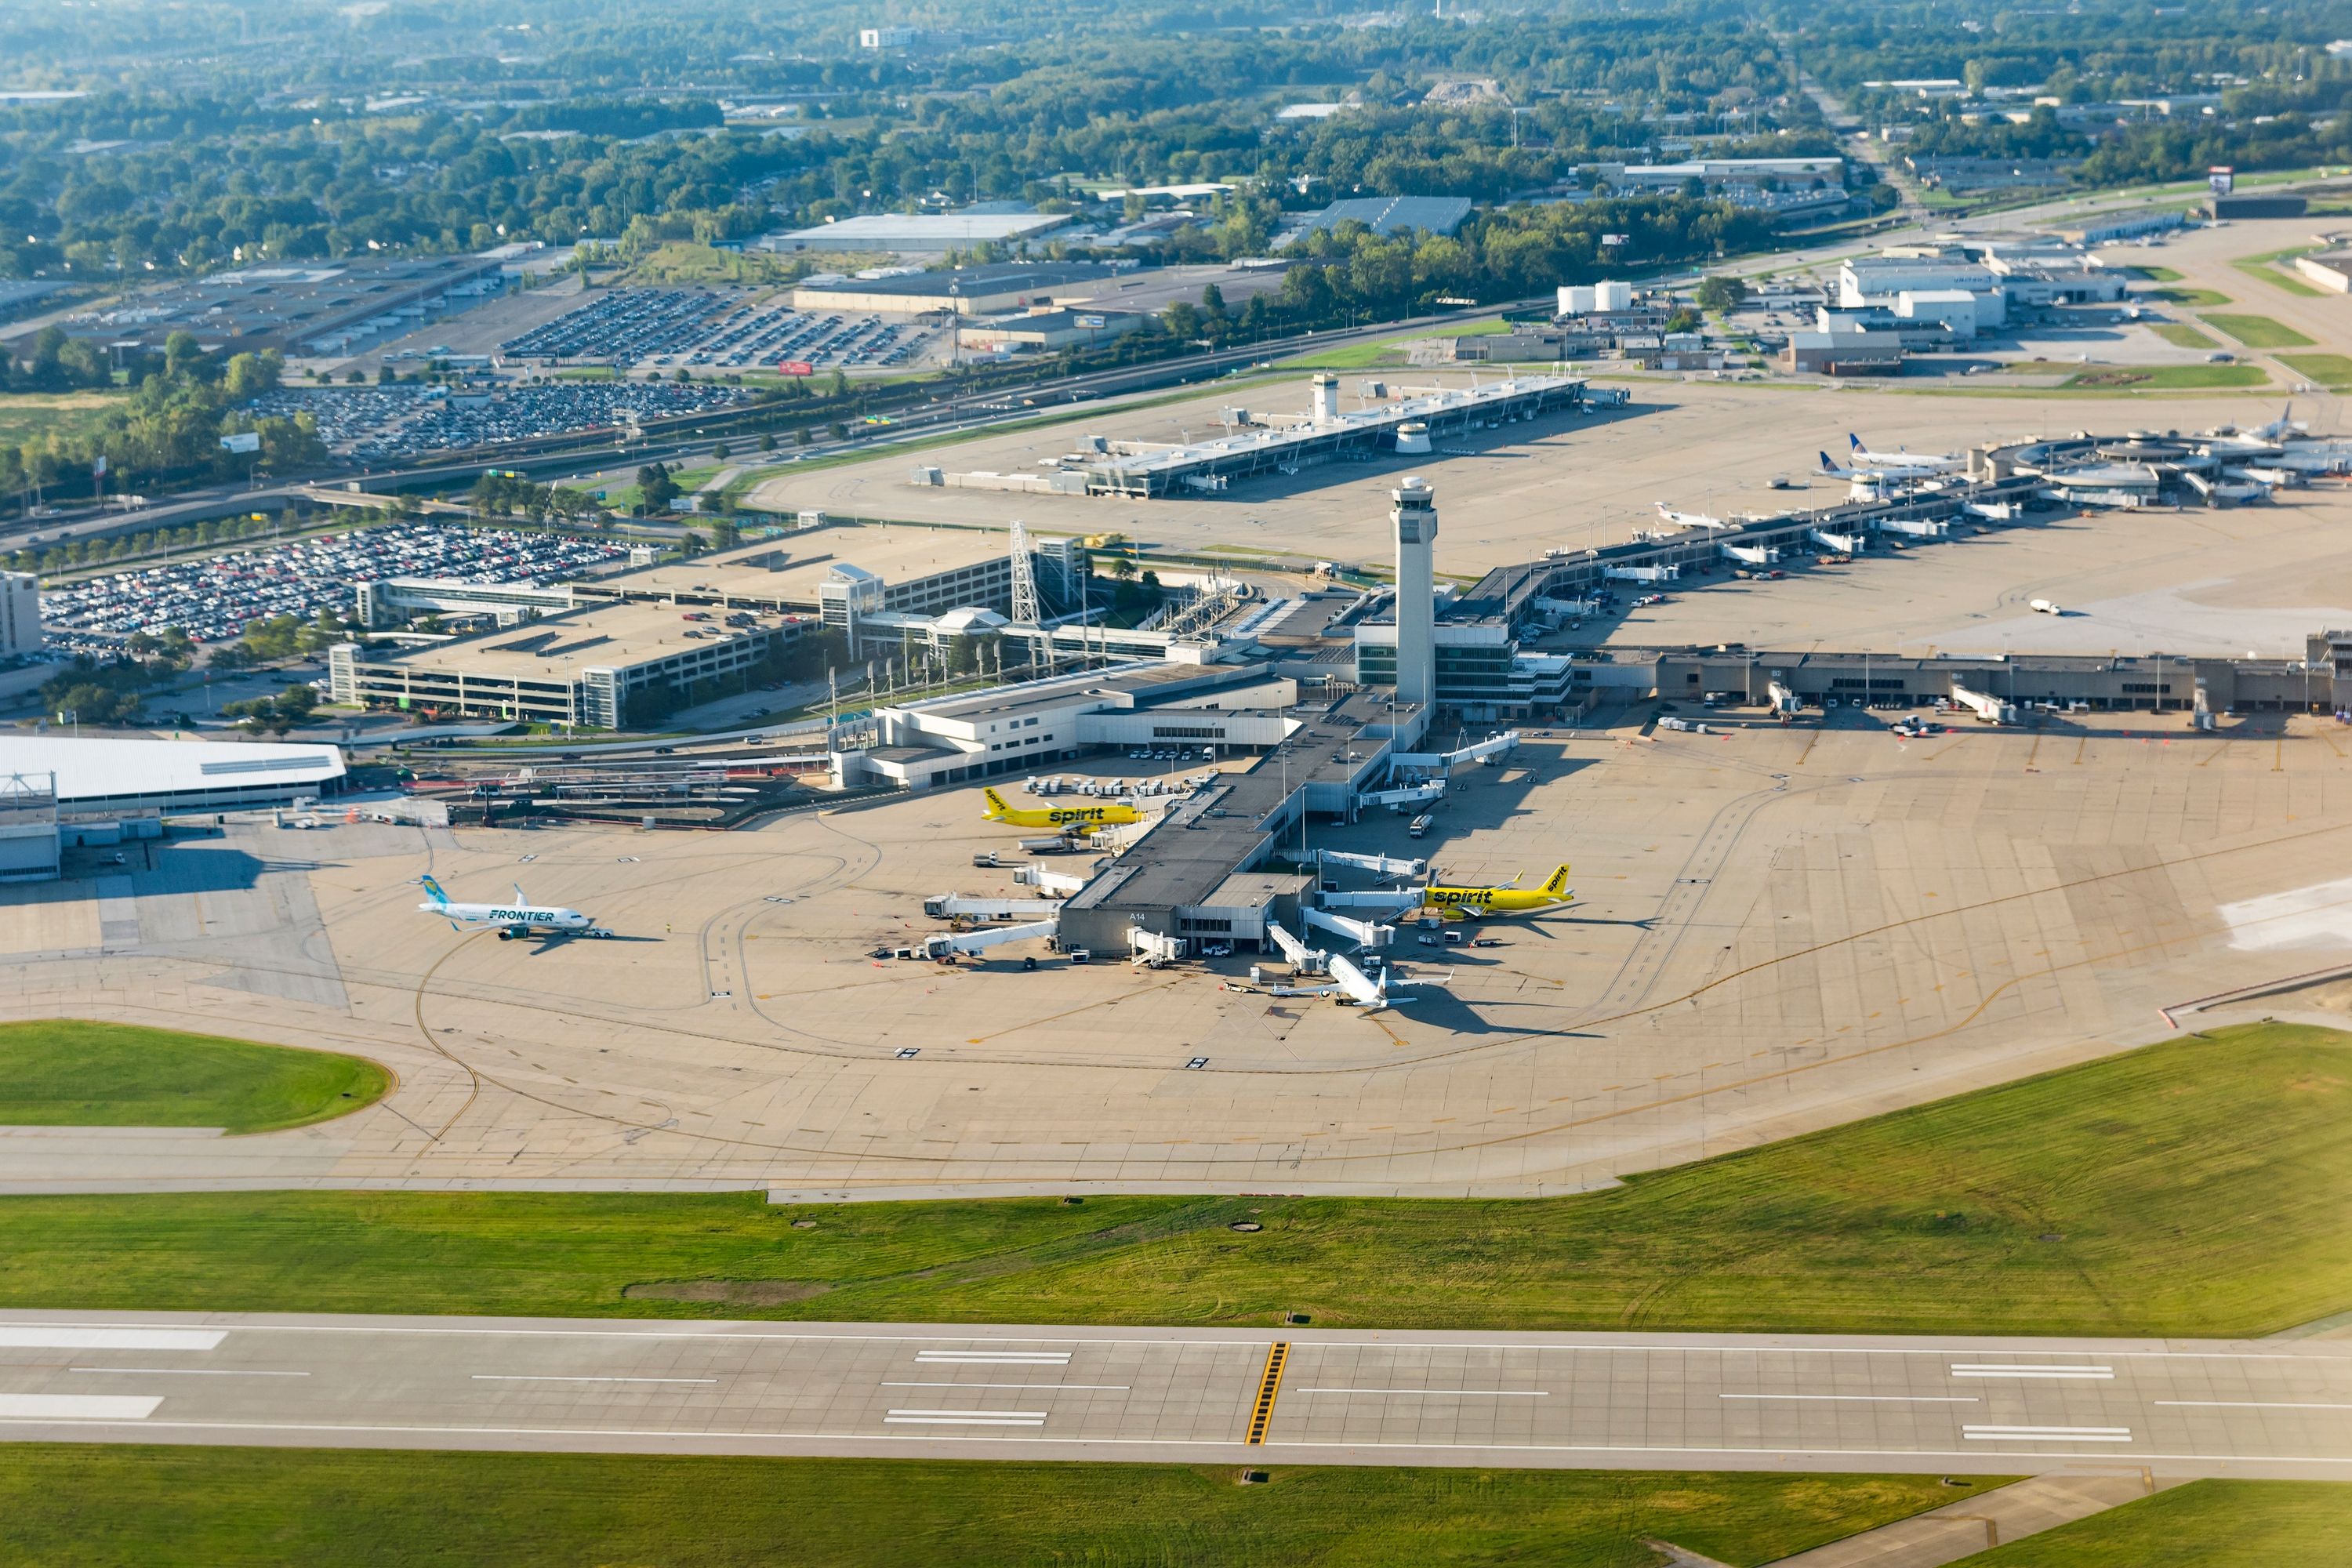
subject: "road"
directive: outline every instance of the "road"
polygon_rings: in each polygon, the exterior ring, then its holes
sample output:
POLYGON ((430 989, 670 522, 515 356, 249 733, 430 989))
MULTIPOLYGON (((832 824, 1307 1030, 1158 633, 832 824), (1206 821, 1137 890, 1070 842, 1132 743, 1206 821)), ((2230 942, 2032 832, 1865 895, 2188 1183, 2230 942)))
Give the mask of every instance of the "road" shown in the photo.
POLYGON ((0 1437, 36 1439, 574 1451, 1528 1466, 2015 1474, 2079 1469, 2352 1479, 2352 1342, 2315 1340, 2247 1342, 2098 1340, 1141 1329, 18 1311, 0 1314, 0 1437))
MULTIPOLYGON (((490 464, 541 477, 572 474, 583 468, 686 461, 707 457, 718 440, 741 444, 748 433, 728 426, 740 414, 714 410, 700 424, 723 427, 716 433, 655 435, 624 447, 610 430, 542 439, 386 469, 338 468, 257 486, 245 481, 193 489, 136 510, 89 510, 60 517, 20 519, 0 526, 0 550, 108 536, 280 508, 310 489, 356 480, 370 490, 415 489, 471 482, 490 464)), ((1070 409, 1072 405, 1208 380, 1264 360, 1363 341, 1511 307, 1507 305, 1312 332, 1192 355, 1091 372, 1034 384, 965 394, 891 413, 888 426, 855 427, 847 440, 819 440, 798 452, 811 458, 881 447, 905 439, 981 430, 1070 409)), ((821 405, 803 405, 797 412, 820 424, 832 413, 821 405)))

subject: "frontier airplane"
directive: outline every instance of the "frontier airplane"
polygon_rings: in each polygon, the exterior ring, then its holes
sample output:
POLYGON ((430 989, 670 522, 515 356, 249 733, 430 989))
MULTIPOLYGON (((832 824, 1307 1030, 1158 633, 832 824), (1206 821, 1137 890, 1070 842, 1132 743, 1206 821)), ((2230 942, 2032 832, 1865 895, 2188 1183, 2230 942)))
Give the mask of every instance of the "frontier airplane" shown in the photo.
POLYGON ((496 928, 501 942, 543 933, 560 937, 576 936, 608 937, 614 933, 596 925, 593 918, 572 909, 530 905, 519 884, 514 886, 515 902, 507 906, 452 902, 433 876, 425 875, 420 879, 428 900, 417 907, 420 912, 430 912, 448 920, 453 929, 496 928))

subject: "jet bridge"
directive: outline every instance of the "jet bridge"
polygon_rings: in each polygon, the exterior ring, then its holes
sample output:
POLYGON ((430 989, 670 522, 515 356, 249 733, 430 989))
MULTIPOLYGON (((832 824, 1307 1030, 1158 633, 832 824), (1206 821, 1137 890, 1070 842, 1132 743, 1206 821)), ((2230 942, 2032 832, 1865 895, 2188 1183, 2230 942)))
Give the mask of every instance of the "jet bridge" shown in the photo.
POLYGON ((980 897, 949 894, 925 899, 924 913, 930 918, 993 920, 1029 916, 1051 916, 1058 907, 1058 900, 1045 899, 1020 899, 980 897))
POLYGON ((1265 927, 1268 937, 1285 958, 1300 973, 1322 973, 1328 968, 1328 954, 1319 950, 1309 949, 1303 942, 1273 921, 1268 921, 1265 927))
POLYGON ((1462 763, 1475 761, 1483 762, 1515 750, 1523 737, 1516 730, 1506 731, 1481 742, 1444 753, 1393 753, 1391 771, 1446 772, 1462 763))
POLYGON ((1378 875, 1419 878, 1427 870, 1427 860, 1419 858, 1402 858, 1374 854, 1318 848, 1317 852, 1319 862, 1343 866, 1371 872, 1378 875))
POLYGON ((986 927, 968 933, 936 933, 925 939, 919 950, 922 957, 943 961, 976 954, 1003 944, 1023 941, 1050 939, 1055 934, 1056 921, 1050 920, 1027 924, 986 927))
POLYGON ((1301 910, 1302 919, 1307 923, 1328 931, 1365 948, 1375 949, 1386 946, 1393 932, 1392 926, 1352 919, 1309 908, 1301 910))

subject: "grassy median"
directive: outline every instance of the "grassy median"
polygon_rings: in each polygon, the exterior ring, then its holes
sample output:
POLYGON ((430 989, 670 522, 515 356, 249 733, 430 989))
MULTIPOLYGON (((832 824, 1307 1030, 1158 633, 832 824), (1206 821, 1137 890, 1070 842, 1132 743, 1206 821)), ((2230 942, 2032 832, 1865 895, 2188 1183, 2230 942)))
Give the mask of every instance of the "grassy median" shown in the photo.
POLYGON ((0 1306, 1071 1322, 1268 1323, 1287 1309, 1326 1326, 2232 1335, 2268 1333, 2352 1305, 2352 1035, 2290 1025, 2219 1030, 1723 1158, 1633 1177, 1622 1189, 1544 1201, 1105 1197, 772 1207, 758 1194, 312 1192, 0 1197, 0 1306))
POLYGON ((358 1565, 362 1568, 495 1563, 503 1568, 574 1568, 582 1563, 714 1568, 1038 1564, 1318 1568, 1537 1563, 1570 1568, 1633 1568, 1659 1561, 1643 1538, 1664 1539, 1730 1564, 1759 1564, 1976 1493, 1995 1482, 1948 1487, 1935 1478, 1454 1469, 1272 1468, 1265 1483, 1242 1486, 1234 1468, 1157 1466, 9 1445, 0 1447, 0 1559, 60 1568, 358 1565))
POLYGON ((2352 1563, 2352 1489, 2338 1482, 2207 1479, 2195 1482, 2011 1544, 1965 1558, 1954 1568, 2273 1568, 2352 1563))
POLYGON ((2313 347, 2314 341, 2298 331, 2265 316, 2238 313, 2208 312, 2199 318, 2207 325, 2216 328, 2246 345, 2259 349, 2313 347))
POLYGON ((374 1063, 348 1055, 286 1047, 172 1030, 75 1020, 46 1020, 0 1024, 0 1125, 55 1125, 221 1127, 235 1134, 297 1127, 345 1114, 379 1099, 390 1088, 390 1074, 374 1063))

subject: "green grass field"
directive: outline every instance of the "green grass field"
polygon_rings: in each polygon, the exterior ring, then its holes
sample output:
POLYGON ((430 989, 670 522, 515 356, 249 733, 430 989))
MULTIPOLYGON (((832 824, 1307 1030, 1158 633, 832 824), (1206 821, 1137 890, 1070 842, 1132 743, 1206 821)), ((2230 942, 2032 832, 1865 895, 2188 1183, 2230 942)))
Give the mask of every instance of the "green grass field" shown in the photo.
MULTIPOLYGON (((2167 390, 2243 387, 2263 384, 2269 377, 2257 366, 2234 364, 2202 364, 2152 367, 2116 367, 2083 372, 2070 378, 2064 384, 2068 389, 2129 390, 2167 390)), ((2210 346, 2213 341, 2183 328, 2200 342, 2181 344, 2186 347, 2210 346)))
POLYGON ((383 1068, 359 1058, 141 1026, 68 1020, 0 1023, 0 1125, 220 1126, 236 1134, 299 1126, 347 1113, 381 1099, 392 1081, 383 1068))
POLYGON ((2167 303, 2200 309, 2208 309, 2231 303, 2231 298, 2213 289, 2200 287, 2179 287, 2161 289, 2150 291, 2150 297, 2167 303))
POLYGON ((1065 1322, 1269 1323, 1291 1309, 1325 1326, 2219 1335, 2269 1333, 2352 1306, 2352 1249, 2342 1245, 2352 1193, 2352 1034, 2291 1026, 2253 1026, 2167 1042, 2089 1065, 1676 1169, 1632 1176, 1622 1189, 1556 1199, 1445 1201, 1151 1196, 772 1207, 761 1195, 331 1191, 0 1197, 0 1307, 367 1311, 396 1300, 410 1312, 1065 1322))
POLYGON ((2319 297, 2321 291, 2298 277, 2284 269, 2284 264, 2291 263, 2291 259, 2311 248, 2305 245, 2235 259, 2231 263, 2237 269, 2291 294, 2307 297, 2319 297))
POLYGON ((2265 349, 2313 346, 2314 340, 2270 318, 2259 315, 2214 312, 2205 314, 2200 318, 2205 324, 2214 327, 2252 348, 2265 349))
POLYGON ((2147 280, 2164 283, 2175 283, 2180 281, 2184 275, 2179 271, 2160 265, 2147 264, 2136 264, 2127 269, 2133 273, 2147 280))
POLYGON ((52 1568, 270 1568, 331 1563, 396 1568, 494 1563, 505 1568, 626 1564, 633 1568, 892 1568, 1051 1564, 1166 1568, 1368 1568, 1524 1563, 1574 1568, 1643 1568, 1658 1560, 1641 1540, 1659 1537, 1730 1564, 1759 1564, 1982 1491, 1986 1481, 1948 1488, 1936 1478, 1325 1468, 1274 1468, 1265 1483, 1244 1486, 1229 1467, 558 1455, 11 1444, 0 1447, 0 1558, 52 1568))
POLYGON ((60 394, 21 393, 0 395, 0 443, 14 445, 44 441, 53 434, 65 440, 96 430, 108 413, 125 406, 128 395, 98 391, 60 394))
POLYGON ((2331 1482, 2205 1479, 2162 1492, 2099 1515, 1961 1560, 1954 1568, 2271 1568, 2352 1563, 2352 1489, 2331 1482))
POLYGON ((2281 361, 2300 374, 2312 381, 2337 390, 2352 386, 2352 356, 2334 353, 2280 354, 2281 361))

